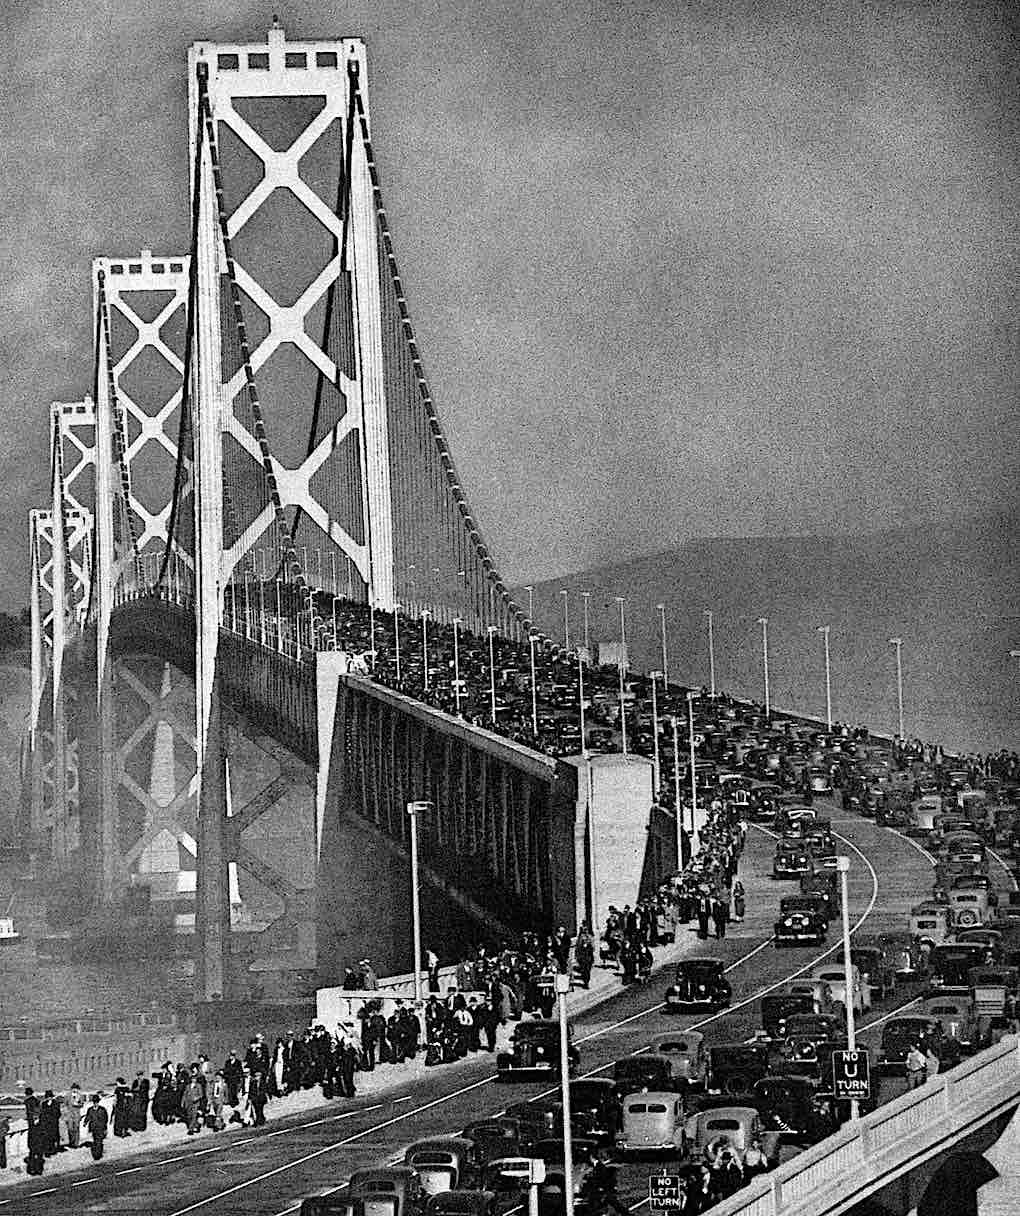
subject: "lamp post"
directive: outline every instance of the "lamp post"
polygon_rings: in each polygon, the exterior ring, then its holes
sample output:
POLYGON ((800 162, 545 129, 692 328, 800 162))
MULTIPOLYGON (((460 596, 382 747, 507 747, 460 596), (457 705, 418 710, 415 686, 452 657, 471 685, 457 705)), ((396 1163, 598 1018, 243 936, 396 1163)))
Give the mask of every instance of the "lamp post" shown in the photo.
POLYGON ((764 616, 757 619, 762 628, 764 696, 764 706, 766 718, 771 717, 768 653, 768 618, 764 616))
POLYGON ((696 847, 695 842, 698 836, 696 826, 697 804, 697 785, 695 759, 695 740, 693 707, 694 695, 693 691, 688 691, 686 695, 688 710, 690 784, 692 801, 691 818, 691 830, 692 848, 696 847))
MULTIPOLYGON (((841 855, 836 858, 837 870, 840 875, 841 887, 844 983, 844 1003, 846 1015, 847 1049, 853 1053, 856 1049, 853 975, 850 940, 848 901, 848 874, 850 866, 850 860, 848 856, 841 855)), ((859 1117, 859 1102, 851 1098, 850 1109, 850 1119, 856 1121, 859 1117)))
POLYGON ((530 665, 531 683, 532 723, 533 734, 537 739, 538 733, 537 695, 536 676, 536 651, 537 635, 533 632, 529 632, 530 665))
POLYGON ((339 597, 335 595, 332 598, 332 619, 333 631, 334 649, 339 649, 339 634, 338 629, 337 606, 339 602, 339 597))
POLYGON ((831 733, 833 722, 832 713, 830 659, 830 647, 829 642, 830 626, 825 625, 817 627, 818 632, 822 635, 824 644, 825 685, 826 705, 826 714, 827 728, 831 733))
POLYGON ((424 682, 423 687, 426 692, 430 690, 429 673, 428 638, 428 621, 430 614, 429 609, 422 607, 421 612, 422 634, 423 662, 424 668, 424 682))
POLYGON ((371 667, 374 674, 376 663, 376 646, 374 589, 371 594, 370 603, 370 645, 371 667))
POLYGON ((459 628, 462 622, 460 617, 454 617, 453 621, 454 639, 454 684, 455 706, 456 715, 460 717, 461 695, 460 665, 459 658, 459 628))
POLYGON ((412 933, 415 1009, 421 1026, 423 1024, 423 1013, 421 963, 421 924, 417 816, 428 812, 432 804, 427 801, 412 801, 407 804, 407 811, 410 821, 410 852, 412 899, 412 933))
POLYGON ((675 805, 675 824, 677 859, 677 870, 683 870, 682 837, 683 833, 681 788, 679 762, 678 719, 675 713, 672 717, 674 797, 675 805))
POLYGON ((401 679, 400 627, 399 624, 399 617, 401 605, 395 601, 393 608, 394 633, 395 645, 395 659, 396 679, 399 686, 401 679))
POLYGON ((653 774, 655 798, 658 799, 661 781, 659 738, 659 729, 656 679, 661 676, 661 672, 653 671, 650 674, 652 702, 653 732, 653 774))
POLYGON ((889 638, 890 644, 894 646, 895 650, 897 685, 898 717, 898 735, 900 739, 904 739, 903 685, 902 678, 902 660, 901 655, 902 639, 898 637, 889 638))
POLYGON ((625 687, 626 643, 624 598, 618 596, 614 598, 619 605, 620 625, 620 652, 618 660, 620 715, 622 752, 625 757, 628 753, 628 747, 625 698, 625 687))
POLYGON ((588 651, 590 646, 589 619, 589 604, 591 593, 584 590, 581 594, 583 605, 583 644, 586 651, 588 651))
POLYGON ((524 587, 528 594, 528 612, 529 624, 534 625, 534 614, 533 603, 534 587, 531 585, 524 587))
POLYGON ((710 694, 713 700, 716 698, 716 687, 715 664, 713 618, 713 611, 706 609, 703 612, 707 622, 707 630, 710 678, 710 694))
POLYGON ((494 727, 497 720, 496 686, 495 679, 495 657, 494 638, 498 628, 494 624, 487 627, 489 646, 490 670, 490 694, 491 722, 494 727))
POLYGON ((668 691, 669 676, 665 611, 665 603, 658 603, 656 607, 660 615, 661 648, 662 666, 662 676, 664 684, 664 691, 668 691))
POLYGON ((560 593, 563 599, 563 624, 564 650, 569 650, 569 621, 568 598, 568 590, 564 588, 560 593))
POLYGON ((578 654, 577 666, 578 678, 578 691, 579 719, 581 738, 582 755, 587 756, 586 726, 585 717, 585 705, 583 664, 582 657, 578 654))
POLYGON ((572 1141, 570 1096, 569 1043, 566 1003, 566 996, 570 989, 570 976, 557 972, 555 978, 558 1009, 560 1052, 560 1080, 562 1111, 562 1133, 564 1157, 564 1190, 565 1216, 574 1216, 572 1141))

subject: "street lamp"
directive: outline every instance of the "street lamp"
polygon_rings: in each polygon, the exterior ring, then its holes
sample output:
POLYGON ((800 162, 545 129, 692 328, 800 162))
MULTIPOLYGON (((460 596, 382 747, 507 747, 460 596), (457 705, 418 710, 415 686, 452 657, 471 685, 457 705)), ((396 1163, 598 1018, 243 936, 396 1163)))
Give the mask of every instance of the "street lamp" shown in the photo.
POLYGON ((374 674, 376 665, 376 651, 375 613, 374 589, 372 589, 370 601, 370 642, 371 668, 374 674))
POLYGON ((675 809, 675 825, 677 860, 677 870, 683 870, 682 838, 683 834, 682 819, 682 807, 679 762, 678 717, 674 714, 672 718, 673 760, 674 793, 675 809))
POLYGON ((695 694, 689 690, 686 695, 688 710, 690 786, 692 802, 691 821, 691 829, 692 849, 697 849, 698 837, 696 820, 697 812, 697 785, 695 759, 695 741, 693 705, 695 694))
POLYGON ((568 1029, 566 1003, 566 996, 570 989, 570 976, 557 971, 555 979, 558 1009, 560 1052, 560 1080, 562 1111, 562 1133, 564 1157, 564 1190, 565 1216, 574 1216, 574 1206, 571 1120, 568 1029))
POLYGON ((528 612, 529 624, 534 625, 534 618, 533 601, 534 587, 531 585, 524 587, 528 594, 528 612))
POLYGON ((768 618, 764 616, 757 619, 762 628, 763 666, 764 690, 764 707, 766 718, 771 717, 771 711, 769 681, 768 648, 768 618))
POLYGON ((564 650, 569 650, 569 626, 568 603, 568 590, 564 588, 560 593, 563 599, 563 622, 564 650))
POLYGON ((495 657, 494 638, 498 628, 494 625, 487 626, 488 633, 490 666, 490 687, 491 721, 494 727, 497 720, 496 688, 495 677, 495 657))
POLYGON ((702 611, 707 621, 708 650, 709 658, 710 684, 710 694, 714 701, 716 694, 715 658, 714 649, 713 614, 711 610, 706 609, 702 611))
MULTIPOLYGON (((836 857, 836 866, 841 883, 842 921, 844 983, 844 1002, 846 1017, 847 1047, 850 1052, 856 1052, 853 971, 851 955, 848 902, 848 874, 850 866, 850 858, 842 855, 836 857)), ((850 1109, 851 1120, 857 1120, 859 1116, 859 1102, 851 1098, 850 1109)))
POLYGON ((462 697, 460 674, 459 647, 459 628, 462 622, 461 617, 454 617, 453 621, 454 641, 454 680, 455 712, 459 718, 461 710, 461 695, 462 697))
POLYGON ((897 682, 898 717, 899 739, 904 740, 903 684, 902 679, 902 661, 901 657, 902 639, 898 637, 888 639, 895 649, 897 682))
POLYGON ((660 763, 659 730, 657 695, 657 679, 663 673, 656 671, 650 672, 652 704, 653 730, 653 774, 655 798, 658 799, 661 781, 660 763))
POLYGON ((429 675, 428 642, 428 634, 427 627, 430 614, 430 610, 424 607, 421 610, 422 634, 422 640, 424 671, 424 683, 423 687, 426 692, 430 690, 429 675))
POLYGON ((582 754, 587 757, 586 725, 585 718, 585 702, 584 689, 583 662, 579 653, 577 664, 578 682, 579 719, 581 738, 582 754))
POLYGON ((583 642, 585 650, 589 650, 590 645, 589 622, 589 604, 591 593, 587 591, 582 591, 581 595, 583 603, 583 642))
POLYGON ((401 605, 394 601, 393 610, 394 631, 395 645, 395 657, 396 679, 399 686, 401 679, 400 629, 399 624, 399 617, 401 605))
POLYGON ((619 606, 620 622, 620 653, 618 657, 619 687, 621 733, 622 752, 625 757, 628 753, 625 692, 626 639, 624 598, 617 595, 615 599, 619 606))
POLYGON ((429 812, 432 805, 429 801, 410 801, 406 807, 410 822, 410 852, 412 895, 412 933, 414 981, 414 1001, 419 1023, 423 1026, 423 1012, 421 962, 421 923, 417 816, 429 812))
POLYGON ((817 627, 817 631, 822 634, 824 645, 826 710, 827 729, 831 732, 833 723, 832 714, 830 669, 830 648, 829 644, 830 626, 825 625, 817 627))
POLYGON ((536 645, 538 638, 534 632, 529 632, 530 665, 531 683, 532 721, 533 734, 537 740, 538 734, 537 696, 536 675, 536 645))
POLYGON ((661 648, 662 664, 662 673, 664 685, 664 692, 668 691, 669 675, 667 648, 666 623, 665 614, 665 603, 658 603, 656 607, 660 615, 661 648))

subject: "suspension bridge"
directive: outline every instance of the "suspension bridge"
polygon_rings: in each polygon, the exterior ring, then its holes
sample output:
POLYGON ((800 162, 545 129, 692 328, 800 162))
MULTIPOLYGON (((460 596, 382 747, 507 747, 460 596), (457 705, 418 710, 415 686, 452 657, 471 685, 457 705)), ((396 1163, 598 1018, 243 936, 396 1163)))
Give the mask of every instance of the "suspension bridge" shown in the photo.
MULTIPOLYGON (((591 769, 474 724, 466 711, 491 682, 491 726, 497 722, 495 667, 512 674, 526 653, 557 656, 501 578, 459 475, 427 380, 397 263, 373 144, 362 40, 290 41, 276 24, 263 44, 191 46, 188 56, 191 242, 186 252, 97 258, 92 265, 94 376, 88 397, 51 406, 51 501, 30 515, 32 654, 29 839, 54 870, 78 875, 91 917, 115 917, 135 886, 194 937, 197 1000, 229 998, 256 956, 334 980, 338 963, 369 952, 386 965, 407 961, 408 801, 429 800, 435 809, 422 828, 426 900, 435 924, 540 929, 598 914, 591 769)), ((637 757, 617 758, 601 788, 613 790, 615 881, 635 899, 651 838, 657 875, 677 862, 668 824, 649 831, 651 765, 637 757)))

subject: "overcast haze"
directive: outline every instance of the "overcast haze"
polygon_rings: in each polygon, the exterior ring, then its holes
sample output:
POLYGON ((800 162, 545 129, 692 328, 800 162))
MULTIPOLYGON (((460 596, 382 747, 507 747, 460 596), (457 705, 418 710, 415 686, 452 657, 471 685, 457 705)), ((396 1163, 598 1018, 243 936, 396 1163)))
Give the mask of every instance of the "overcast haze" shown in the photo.
POLYGON ((362 35, 368 40, 374 140, 398 255, 432 387, 470 494, 507 577, 521 582, 702 536, 855 531, 1015 505, 1017 484, 1018 30, 1013 4, 448 3, 444 4, 177 3, 5 0, 2 73, 4 302, 0 331, 3 506, 0 545, 7 607, 27 602, 26 511, 46 504, 48 402, 89 392, 92 375, 89 268, 92 256, 187 250, 186 47, 195 40, 263 40, 275 9, 292 38, 362 35))

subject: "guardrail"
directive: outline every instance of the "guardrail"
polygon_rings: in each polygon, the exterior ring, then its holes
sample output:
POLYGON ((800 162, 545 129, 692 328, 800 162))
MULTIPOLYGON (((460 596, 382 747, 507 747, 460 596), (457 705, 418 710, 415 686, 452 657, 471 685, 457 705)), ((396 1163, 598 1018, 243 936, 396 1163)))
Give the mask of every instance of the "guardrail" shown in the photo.
POLYGON ((768 1174, 757 1177, 729 1199, 710 1209, 710 1216, 822 1216, 846 1210, 883 1185, 964 1136, 1020 1100, 1020 1039, 1008 1035, 999 1043, 898 1098, 801 1153, 768 1174))

